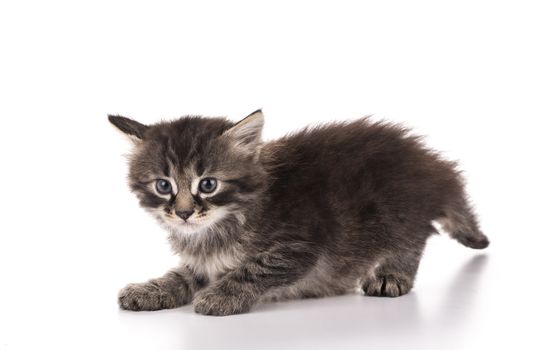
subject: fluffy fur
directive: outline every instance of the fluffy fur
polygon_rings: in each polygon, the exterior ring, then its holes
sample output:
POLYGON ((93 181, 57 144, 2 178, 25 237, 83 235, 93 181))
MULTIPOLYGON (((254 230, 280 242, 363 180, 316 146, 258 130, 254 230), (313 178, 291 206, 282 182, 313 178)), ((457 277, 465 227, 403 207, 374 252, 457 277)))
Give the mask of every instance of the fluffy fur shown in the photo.
POLYGON ((488 247, 489 241, 482 233, 464 192, 463 181, 452 162, 445 161, 401 126, 364 119, 308 128, 272 142, 262 143, 263 114, 258 110, 236 124, 222 118, 185 117, 148 126, 124 117, 109 116, 111 123, 134 140, 135 148, 130 162, 129 183, 140 202, 169 231, 172 248, 181 256, 181 265, 161 277, 144 283, 127 285, 118 295, 121 308, 131 310, 157 310, 192 303, 196 312, 211 315, 229 315, 249 311, 257 302, 335 295, 351 292, 361 287, 366 295, 395 297, 405 294, 412 288, 417 269, 427 238, 436 232, 431 222, 438 221, 451 236, 468 247, 479 249, 488 247), (204 178, 217 179, 217 188, 211 193, 200 192, 199 185, 204 178), (159 178, 168 181, 173 189, 170 194, 161 194, 154 188, 159 178), (182 219, 181 212, 193 213, 188 219, 182 219))

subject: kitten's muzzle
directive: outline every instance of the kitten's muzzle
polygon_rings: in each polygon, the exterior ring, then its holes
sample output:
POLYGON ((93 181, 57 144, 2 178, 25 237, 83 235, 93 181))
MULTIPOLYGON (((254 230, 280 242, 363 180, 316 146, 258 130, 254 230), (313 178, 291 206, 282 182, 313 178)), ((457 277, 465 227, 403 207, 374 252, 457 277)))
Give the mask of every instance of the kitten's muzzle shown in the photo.
POLYGON ((185 222, 194 212, 194 210, 186 210, 182 211, 176 211, 175 214, 179 217, 183 219, 185 222))

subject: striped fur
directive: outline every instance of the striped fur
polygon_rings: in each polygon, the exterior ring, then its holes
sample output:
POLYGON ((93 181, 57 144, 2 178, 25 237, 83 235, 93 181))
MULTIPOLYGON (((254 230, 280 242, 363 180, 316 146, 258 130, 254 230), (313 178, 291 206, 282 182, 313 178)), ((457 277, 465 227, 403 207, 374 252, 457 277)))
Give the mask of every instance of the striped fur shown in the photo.
POLYGON ((371 122, 367 118, 347 123, 337 123, 306 129, 269 143, 261 142, 263 119, 262 111, 257 111, 236 124, 222 118, 183 117, 177 120, 146 126, 128 118, 110 116, 110 122, 133 139, 136 145, 130 161, 129 183, 140 202, 170 233, 170 242, 175 252, 181 256, 181 265, 163 277, 140 284, 129 284, 119 295, 120 307, 131 310, 153 310, 176 307, 192 302, 197 313, 213 315, 227 315, 246 312, 258 302, 344 294, 361 288, 366 295, 395 297, 406 293, 412 288, 417 269, 427 238, 436 232, 431 222, 438 221, 460 243, 473 248, 485 248, 489 242, 479 229, 476 217, 468 203, 462 179, 453 164, 427 148, 404 128, 392 124, 371 122), (201 193, 196 185, 206 177, 216 178, 219 186, 211 193, 201 193), (156 179, 164 179, 172 184, 173 193, 164 195, 154 192, 156 179), (183 209, 194 211, 185 221, 176 214, 183 209))

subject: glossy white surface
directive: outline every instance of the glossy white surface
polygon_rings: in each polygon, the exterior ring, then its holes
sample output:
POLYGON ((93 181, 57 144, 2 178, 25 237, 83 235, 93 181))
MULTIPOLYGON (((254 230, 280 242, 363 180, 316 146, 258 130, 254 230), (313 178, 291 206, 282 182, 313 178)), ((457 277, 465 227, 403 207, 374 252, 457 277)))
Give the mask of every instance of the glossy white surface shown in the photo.
POLYGON ((0 349, 349 349, 354 348, 423 349, 550 349, 548 337, 550 242, 548 225, 550 80, 549 11, 544 1, 463 1, 455 3, 424 1, 372 2, 275 2, 239 1, 224 2, 48 1, 2 1, 0 12, 0 349), (115 295, 124 284, 159 276, 176 263, 159 227, 141 210, 125 184, 126 166, 122 155, 130 147, 107 122, 107 113, 127 115, 147 123, 184 114, 228 115, 234 121, 262 106, 266 117, 265 139, 271 139, 314 122, 351 119, 367 114, 407 124, 448 157, 461 160, 470 192, 492 244, 485 252, 472 251, 445 237, 431 238, 412 294, 396 299, 371 298, 358 295, 260 305, 249 314, 223 318, 196 316, 191 307, 148 313, 118 311, 115 295))

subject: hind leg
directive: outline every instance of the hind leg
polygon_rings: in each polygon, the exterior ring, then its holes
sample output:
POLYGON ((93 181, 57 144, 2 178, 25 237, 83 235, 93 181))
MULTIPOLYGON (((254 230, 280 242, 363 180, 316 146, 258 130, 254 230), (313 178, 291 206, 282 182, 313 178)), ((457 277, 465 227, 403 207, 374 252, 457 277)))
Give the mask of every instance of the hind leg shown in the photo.
POLYGON ((373 296, 396 297, 406 294, 412 289, 419 263, 422 254, 423 246, 422 249, 411 251, 405 253, 399 252, 389 257, 382 259, 376 263, 367 276, 362 282, 362 289, 367 296, 373 296))

